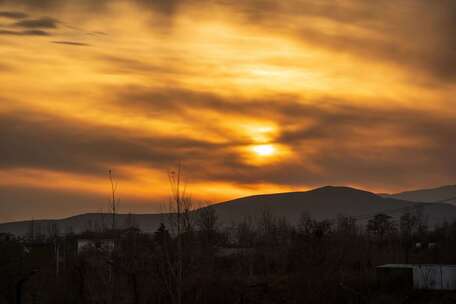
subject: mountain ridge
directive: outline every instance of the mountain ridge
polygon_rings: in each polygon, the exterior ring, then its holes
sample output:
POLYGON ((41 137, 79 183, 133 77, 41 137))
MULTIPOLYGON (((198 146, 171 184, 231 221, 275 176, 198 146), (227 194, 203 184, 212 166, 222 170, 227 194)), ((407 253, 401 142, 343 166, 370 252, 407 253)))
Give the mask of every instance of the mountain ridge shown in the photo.
POLYGON ((456 204, 456 185, 445 185, 440 187, 411 190, 405 191, 393 194, 385 194, 382 196, 386 197, 403 199, 405 200, 419 202, 448 202, 456 204))
MULTIPOLYGON (((386 213, 398 218, 400 211, 411 210, 420 207, 429 219, 431 225, 435 225, 448 220, 456 220, 456 206, 444 203, 427 203, 407 201, 391 197, 380 196, 371 192, 344 186, 326 186, 304 191, 275 193, 254 195, 221 202, 202 208, 213 208, 218 216, 220 224, 224 226, 233 225, 247 218, 257 218, 266 211, 275 216, 284 218, 292 224, 296 224, 301 214, 306 213, 318 220, 329 219, 334 219, 341 215, 356 217, 363 221, 377 213, 386 213)), ((89 230, 99 230, 110 226, 111 214, 107 213, 83 213, 60 219, 19 221, 0 224, 0 232, 6 232, 24 236, 29 230, 32 223, 42 230, 50 229, 53 224, 57 224, 62 232, 73 232, 77 233, 89 230)), ((123 225, 129 221, 133 222, 142 230, 149 233, 155 231, 161 222, 166 222, 169 213, 130 213, 116 215, 116 221, 119 225, 123 225)))

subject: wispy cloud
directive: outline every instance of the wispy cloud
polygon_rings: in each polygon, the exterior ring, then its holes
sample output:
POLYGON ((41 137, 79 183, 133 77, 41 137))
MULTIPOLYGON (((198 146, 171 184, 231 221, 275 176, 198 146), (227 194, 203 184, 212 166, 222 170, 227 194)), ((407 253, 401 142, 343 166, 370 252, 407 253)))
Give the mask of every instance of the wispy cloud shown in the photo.
POLYGON ((50 35, 50 33, 46 31, 40 30, 23 30, 19 31, 13 30, 4 30, 0 29, 0 35, 4 35, 21 36, 46 36, 50 35))
POLYGON ((72 46, 90 46, 90 44, 81 42, 71 41, 50 41, 55 44, 60 44, 72 46))
POLYGON ((18 21, 13 25, 15 26, 24 28, 35 29, 53 29, 57 28, 58 22, 59 24, 58 20, 48 17, 42 17, 44 18, 32 19, 26 19, 18 21))
POLYGON ((12 19, 20 19, 27 18, 28 16, 26 13, 18 11, 0 11, 0 17, 12 19))

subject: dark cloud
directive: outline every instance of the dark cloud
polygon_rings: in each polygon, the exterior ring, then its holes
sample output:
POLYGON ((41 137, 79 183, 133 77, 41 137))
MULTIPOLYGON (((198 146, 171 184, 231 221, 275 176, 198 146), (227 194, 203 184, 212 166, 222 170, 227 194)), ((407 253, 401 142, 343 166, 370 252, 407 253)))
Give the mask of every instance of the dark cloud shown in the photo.
MULTIPOLYGON (((80 8, 98 12, 101 11, 106 10, 113 1, 111 0, 100 0, 96 1, 90 0, 80 0, 76 3, 71 0, 0 0, 0 5, 4 4, 9 5, 24 6, 30 9, 44 11, 57 10, 63 7, 76 6, 80 8)), ((143 9, 150 9, 165 15, 171 15, 175 14, 179 6, 185 2, 181 0, 132 0, 131 2, 137 5, 143 9)), ((188 2, 190 3, 194 2, 192 0, 188 2)))
POLYGON ((296 96, 279 96, 276 98, 267 98, 249 99, 237 97, 229 98, 225 98, 213 93, 208 92, 177 88, 165 88, 159 89, 136 86, 130 86, 115 90, 114 105, 118 105, 127 110, 138 111, 154 116, 159 115, 173 114, 185 115, 186 111, 195 109, 206 110, 221 113, 227 113, 240 115, 272 118, 281 119, 288 119, 290 115, 296 114, 303 111, 313 111, 317 109, 298 103, 296 96))
MULTIPOLYGON (((47 10, 47 11, 60 8, 69 5, 73 1, 67 0, 0 0, 0 5, 13 6, 17 6, 35 10, 47 10)), ((98 1, 82 0, 78 1, 78 5, 83 5, 87 2, 88 3, 93 3, 93 6, 95 6, 97 2, 105 2, 103 1, 98 1)))
POLYGON ((216 149, 216 145, 205 142, 179 137, 145 137, 127 132, 121 129, 101 127, 96 125, 91 126, 75 121, 63 120, 57 117, 48 117, 42 114, 38 117, 33 113, 17 113, 0 116, 0 132, 2 139, 0 146, 2 157, 0 161, 0 167, 7 168, 29 168, 76 172, 95 175, 105 174, 106 169, 117 164, 143 165, 161 168, 165 168, 179 161, 184 156, 189 159, 204 159, 207 151, 216 149))
POLYGON ((51 41, 51 43, 58 44, 68 45, 73 46, 90 46, 90 44, 80 42, 70 41, 51 41))
POLYGON ((123 107, 128 105, 130 109, 144 111, 152 115, 162 115, 168 113, 181 113, 189 109, 207 109, 216 111, 237 112, 241 113, 244 110, 249 107, 249 101, 239 102, 232 101, 207 92, 201 92, 184 89, 177 89, 173 88, 165 89, 160 89, 132 86, 116 91, 115 103, 123 107))
POLYGON ((4 35, 23 36, 49 36, 50 34, 51 33, 41 30, 26 30, 22 31, 4 30, 0 29, 0 35, 4 35))
POLYGON ((344 113, 357 114, 350 111, 356 111, 356 108, 352 109, 345 105, 349 101, 341 99, 329 97, 321 98, 317 100, 301 100, 300 97, 292 95, 278 95, 271 97, 263 97, 250 99, 236 96, 230 97, 223 97, 214 93, 203 91, 170 87, 157 89, 152 87, 150 88, 142 86, 129 86, 121 88, 113 89, 113 105, 117 105, 126 111, 130 111, 146 113, 152 116, 167 115, 175 114, 184 115, 189 109, 194 110, 201 110, 238 115, 247 117, 254 117, 272 119, 286 124, 295 116, 311 118, 314 117, 319 117, 323 118, 327 116, 333 111, 338 111, 342 117, 345 114, 340 113, 345 109, 344 113), (320 106, 314 106, 315 102, 320 106))
POLYGON ((108 35, 108 33, 101 31, 93 31, 89 32, 86 32, 87 35, 100 36, 104 36, 108 35))
POLYGON ((13 19, 20 19, 27 18, 28 16, 26 13, 17 11, 0 11, 0 17, 8 18, 13 19))
POLYGON ((57 28, 59 21, 53 18, 47 17, 42 17, 44 18, 32 19, 27 19, 16 22, 14 25, 18 27, 33 29, 53 29, 57 28))

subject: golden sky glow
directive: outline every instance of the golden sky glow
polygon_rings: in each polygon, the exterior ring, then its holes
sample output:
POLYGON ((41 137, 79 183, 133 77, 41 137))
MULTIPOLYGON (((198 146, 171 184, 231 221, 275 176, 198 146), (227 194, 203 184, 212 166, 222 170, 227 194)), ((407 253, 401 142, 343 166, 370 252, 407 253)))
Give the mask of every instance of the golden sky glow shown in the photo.
POLYGON ((299 190, 330 184, 355 186, 374 191, 390 191, 451 183, 455 181, 456 95, 456 5, 451 1, 368 1, 353 0, 341 1, 292 0, 288 1, 224 1, 134 0, 128 1, 0 0, 0 154, 4 156, 0 161, 0 221, 37 217, 55 217, 105 209, 109 194, 108 169, 112 169, 119 182, 123 211, 158 212, 169 194, 167 172, 183 162, 194 201, 216 202, 240 196, 268 192, 299 190))

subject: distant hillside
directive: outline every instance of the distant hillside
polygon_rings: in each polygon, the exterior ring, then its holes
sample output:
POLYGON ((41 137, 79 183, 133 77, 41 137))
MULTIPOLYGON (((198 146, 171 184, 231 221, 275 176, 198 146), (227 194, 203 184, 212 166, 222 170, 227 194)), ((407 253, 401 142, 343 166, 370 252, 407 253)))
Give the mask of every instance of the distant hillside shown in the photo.
MULTIPOLYGON (((99 231, 112 226, 112 214, 96 213, 90 213, 73 216, 68 218, 55 220, 44 220, 22 221, 0 224, 0 233, 12 233, 16 235, 26 235, 32 228, 32 226, 36 233, 48 234, 53 225, 56 225, 60 233, 70 233, 68 232, 80 233, 86 231, 99 231)), ((152 232, 156 230, 161 222, 166 222, 168 214, 116 214, 116 227, 127 227, 130 223, 135 225, 145 232, 152 232)))
MULTIPOLYGON (((275 216, 286 218, 290 223, 296 223, 302 213, 306 212, 315 219, 333 219, 340 215, 356 217, 360 221, 365 221, 374 215, 381 212, 397 217, 405 211, 420 207, 428 218, 430 225, 434 225, 442 222, 456 220, 456 206, 444 203, 419 203, 388 197, 384 197, 368 192, 351 188, 327 186, 309 191, 272 194, 251 196, 237 199, 213 205, 207 208, 214 208, 222 225, 229 225, 239 222, 248 217, 256 218, 266 211, 275 216)), ((89 230, 97 230, 110 226, 111 218, 109 214, 94 213, 79 215, 59 220, 39 220, 33 221, 33 226, 44 234, 56 223, 60 232, 73 232, 77 233, 89 230)), ((168 214, 121 214, 115 219, 119 227, 128 223, 133 223, 142 230, 146 232, 152 232, 156 230, 161 222, 167 223, 168 214)), ((32 221, 24 221, 0 224, 0 232, 7 232, 19 235, 25 235, 32 227, 32 221)))
POLYGON ((369 192, 347 187, 338 187, 328 186, 304 192, 294 192, 252 196, 238 199, 214 205, 215 210, 224 223, 235 222, 247 216, 256 216, 267 210, 269 212, 277 216, 284 217, 290 222, 295 223, 303 212, 309 213, 313 218, 320 219, 333 219, 340 215, 351 216, 356 217, 360 220, 365 220, 374 215, 381 212, 395 216, 399 216, 407 209, 412 209, 420 206, 429 219, 429 224, 433 225, 448 220, 456 219, 456 206, 448 204, 431 204, 411 202, 388 197, 386 198, 369 192))
POLYGON ((441 202, 452 203, 456 204, 456 185, 447 185, 449 186, 444 186, 436 188, 415 190, 403 192, 395 194, 389 194, 383 196, 387 197, 394 198, 410 201, 417 202, 441 202))

